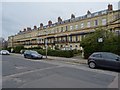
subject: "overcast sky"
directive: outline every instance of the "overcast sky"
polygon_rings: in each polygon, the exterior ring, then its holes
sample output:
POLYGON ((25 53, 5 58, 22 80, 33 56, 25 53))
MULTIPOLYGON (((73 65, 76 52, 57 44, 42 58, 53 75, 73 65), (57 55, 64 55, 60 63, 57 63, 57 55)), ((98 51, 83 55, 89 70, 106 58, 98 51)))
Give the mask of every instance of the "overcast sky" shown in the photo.
POLYGON ((76 17, 81 16, 86 14, 87 10, 91 10, 89 11, 94 12, 102 10, 107 9, 107 5, 110 4, 108 3, 113 4, 113 7, 115 10, 118 9, 118 2, 2 2, 2 6, 1 4, 0 5, 3 8, 1 9, 0 7, 0 11, 2 11, 2 22, 0 20, 0 23, 2 23, 2 36, 6 39, 7 39, 7 37, 11 35, 15 35, 17 33, 21 30, 22 30, 27 27, 29 27, 33 28, 33 27, 35 24, 38 28, 39 26, 39 24, 42 23, 45 25, 47 25, 48 20, 51 20, 53 23, 57 21, 57 19, 59 16, 64 20, 69 19, 71 14, 75 14, 76 17))

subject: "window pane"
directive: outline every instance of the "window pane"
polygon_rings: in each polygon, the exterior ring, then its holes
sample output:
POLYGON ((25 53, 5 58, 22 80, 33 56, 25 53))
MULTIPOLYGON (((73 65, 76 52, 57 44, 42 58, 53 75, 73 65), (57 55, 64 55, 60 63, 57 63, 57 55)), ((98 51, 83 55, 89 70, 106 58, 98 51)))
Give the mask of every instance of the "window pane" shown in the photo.
POLYGON ((75 28, 78 29, 78 25, 76 25, 75 28))
POLYGON ((93 57, 96 57, 100 58, 102 56, 99 54, 94 54, 93 57))
POLYGON ((94 26, 97 26, 98 24, 98 20, 95 20, 94 22, 94 26))
POLYGON ((81 28, 85 27, 84 26, 84 23, 81 23, 81 28))
POLYGON ((74 29, 73 28, 73 26, 70 26, 70 30, 74 29))
POLYGON ((102 19, 102 25, 106 25, 106 19, 102 19))
POLYGON ((88 27, 90 27, 90 21, 88 21, 87 26, 88 27))
POLYGON ((117 57, 118 56, 111 53, 104 53, 106 54, 102 54, 102 57, 106 59, 115 60, 117 57))

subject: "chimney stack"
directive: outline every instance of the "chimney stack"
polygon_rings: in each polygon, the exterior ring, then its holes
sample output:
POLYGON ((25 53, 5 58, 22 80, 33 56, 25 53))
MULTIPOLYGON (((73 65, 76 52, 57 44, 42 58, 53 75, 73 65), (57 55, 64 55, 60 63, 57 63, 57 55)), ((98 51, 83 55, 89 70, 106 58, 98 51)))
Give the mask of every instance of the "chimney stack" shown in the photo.
POLYGON ((34 30, 38 29, 37 28, 37 26, 34 26, 34 30))
POLYGON ((31 28, 29 27, 27 27, 27 31, 31 31, 31 28))
POLYGON ((50 19, 48 22, 49 27, 50 26, 52 25, 52 21, 50 19))
POLYGON ((62 21, 61 17, 58 17, 58 22, 62 22, 62 21))
POLYGON ((75 18, 75 15, 73 14, 71 14, 71 19, 75 18))
POLYGON ((108 8, 109 11, 113 10, 113 7, 111 3, 110 5, 109 3, 108 8))
POLYGON ((87 13, 87 15, 92 13, 88 10, 87 13))
POLYGON ((43 23, 40 23, 40 29, 43 29, 43 23))
POLYGON ((24 32, 26 32, 26 28, 24 28, 24 32))

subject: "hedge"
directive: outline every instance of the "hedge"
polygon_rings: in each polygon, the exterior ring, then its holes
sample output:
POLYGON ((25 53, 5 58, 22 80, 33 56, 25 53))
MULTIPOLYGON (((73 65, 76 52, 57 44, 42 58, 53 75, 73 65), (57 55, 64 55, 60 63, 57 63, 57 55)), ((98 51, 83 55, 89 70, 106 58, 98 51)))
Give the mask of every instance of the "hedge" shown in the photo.
MULTIPOLYGON (((65 50, 48 50, 47 53, 48 56, 52 56, 65 57, 69 58, 74 56, 73 50, 63 51, 65 50)), ((43 55, 46 55, 46 50, 44 49, 45 50, 40 49, 35 51, 37 51, 37 52, 43 55)))
MULTIPOLYGON (((64 57, 69 58, 74 56, 74 53, 77 51, 71 50, 56 50, 48 49, 47 52, 48 57, 49 56, 53 56, 64 57)), ((20 52, 22 49, 24 53, 25 50, 34 50, 43 55, 46 55, 46 49, 42 49, 39 47, 31 48, 27 48, 29 49, 22 47, 24 46, 17 46, 12 49, 14 49, 14 53, 20 53, 20 52)), ((9 52, 11 48, 8 48, 9 52)))

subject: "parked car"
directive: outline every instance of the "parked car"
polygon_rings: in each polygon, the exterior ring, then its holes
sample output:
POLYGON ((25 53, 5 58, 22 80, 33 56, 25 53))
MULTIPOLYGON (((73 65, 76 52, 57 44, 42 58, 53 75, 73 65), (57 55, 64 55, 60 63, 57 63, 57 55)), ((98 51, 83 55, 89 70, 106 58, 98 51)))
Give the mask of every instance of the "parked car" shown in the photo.
POLYGON ((44 57, 42 55, 35 51, 31 50, 26 50, 24 53, 24 58, 37 59, 42 59, 44 57))
POLYGON ((9 51, 5 50, 1 50, 0 53, 2 55, 10 55, 9 51))
POLYGON ((103 67, 105 67, 115 69, 119 69, 120 71, 120 56, 112 53, 106 52, 96 52, 92 54, 91 54, 88 59, 88 64, 90 68, 103 67))

